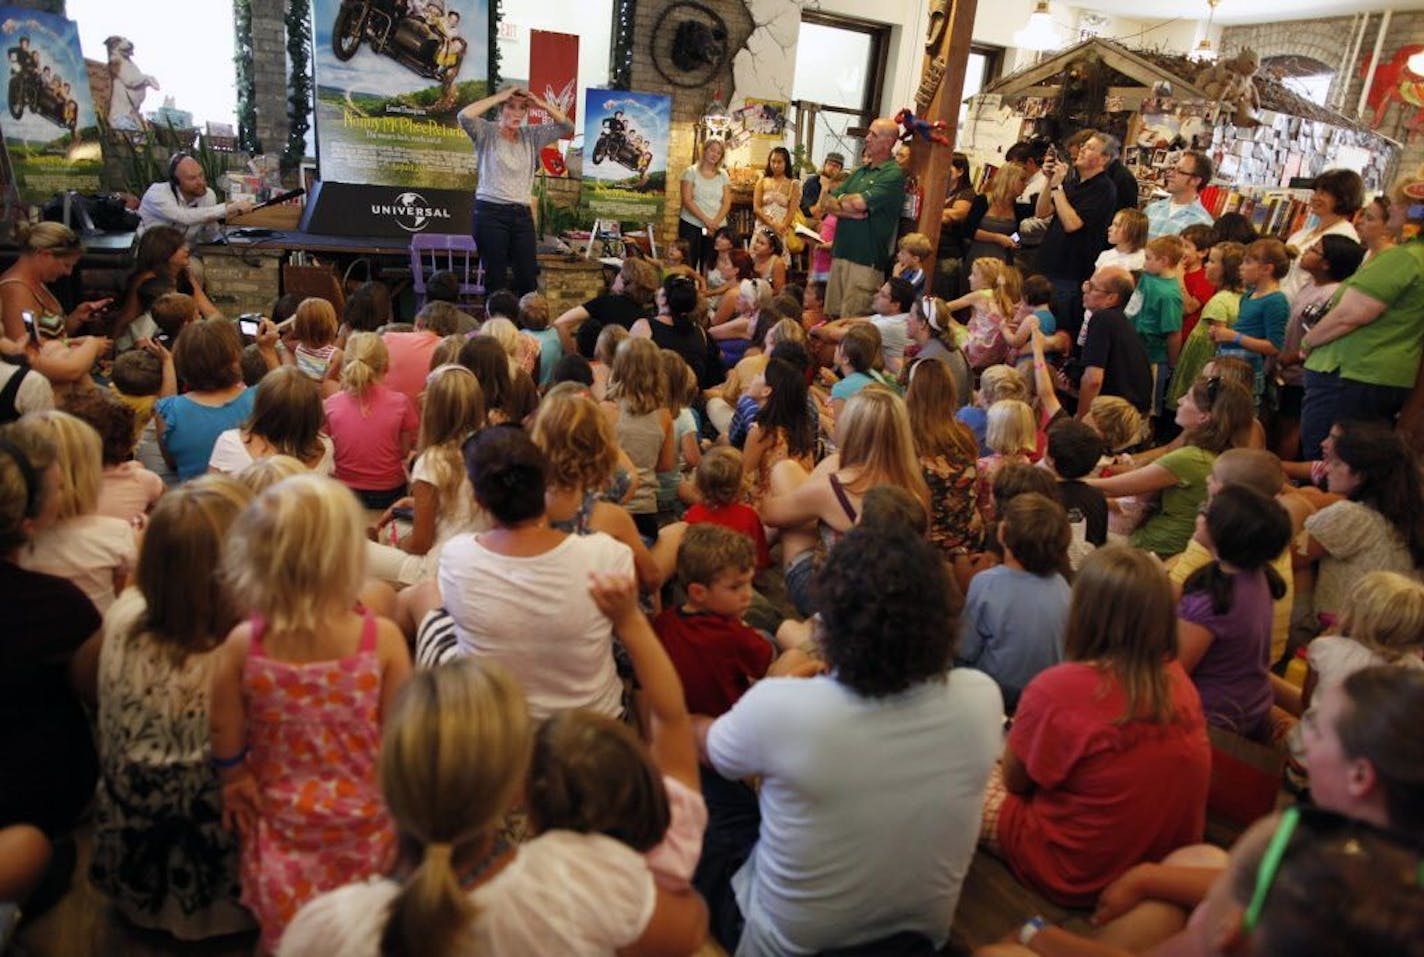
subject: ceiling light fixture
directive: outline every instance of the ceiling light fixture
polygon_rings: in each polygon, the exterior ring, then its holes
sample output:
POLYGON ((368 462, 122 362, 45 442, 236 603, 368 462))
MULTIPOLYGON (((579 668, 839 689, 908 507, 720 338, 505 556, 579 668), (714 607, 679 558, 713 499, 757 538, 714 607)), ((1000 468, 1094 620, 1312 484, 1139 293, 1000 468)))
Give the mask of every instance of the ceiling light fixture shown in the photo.
POLYGON ((1207 0, 1209 7, 1209 14, 1205 34, 1191 54, 1191 58, 1198 61, 1207 62, 1214 61, 1218 56, 1211 43, 1210 36, 1215 10, 1220 0, 1207 0))
POLYGON ((1062 43, 1062 37, 1050 13, 1048 0, 1037 0, 1034 11, 1029 16, 1024 27, 1014 33, 1014 45, 1020 48, 1040 52, 1057 49, 1062 43))

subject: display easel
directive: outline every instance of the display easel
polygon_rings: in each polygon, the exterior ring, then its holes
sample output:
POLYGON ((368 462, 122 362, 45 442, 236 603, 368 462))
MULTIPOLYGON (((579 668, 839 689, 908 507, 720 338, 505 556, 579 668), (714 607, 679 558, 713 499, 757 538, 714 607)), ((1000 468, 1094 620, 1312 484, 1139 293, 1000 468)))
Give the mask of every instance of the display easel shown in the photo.
MULTIPOLYGON (((630 243, 624 238, 621 222, 611 219, 595 219, 591 229, 589 241, 585 253, 585 259, 616 259, 621 261, 627 254, 630 243), (599 257, 594 256, 595 244, 599 249, 599 257)), ((654 224, 650 221, 645 227, 648 240, 649 258, 658 259, 658 253, 654 224)))

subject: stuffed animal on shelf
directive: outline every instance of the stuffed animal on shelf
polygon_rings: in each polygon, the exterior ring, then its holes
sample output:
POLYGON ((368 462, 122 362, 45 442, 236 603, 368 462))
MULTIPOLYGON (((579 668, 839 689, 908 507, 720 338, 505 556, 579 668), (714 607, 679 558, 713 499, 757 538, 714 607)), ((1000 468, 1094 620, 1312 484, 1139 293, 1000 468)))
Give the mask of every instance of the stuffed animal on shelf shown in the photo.
POLYGON ((895 122, 902 127, 904 131, 899 138, 901 142, 908 143, 917 135, 930 142, 950 147, 951 143, 944 131, 947 129, 947 123, 943 120, 931 122, 918 117, 906 107, 895 115, 895 122))
POLYGON ((1255 51, 1244 47, 1235 58, 1220 61, 1203 69, 1195 78, 1195 85, 1218 103, 1228 107, 1232 113, 1232 121, 1236 126, 1251 127, 1259 125, 1259 99, 1254 81, 1254 76, 1259 66, 1259 59, 1255 51))

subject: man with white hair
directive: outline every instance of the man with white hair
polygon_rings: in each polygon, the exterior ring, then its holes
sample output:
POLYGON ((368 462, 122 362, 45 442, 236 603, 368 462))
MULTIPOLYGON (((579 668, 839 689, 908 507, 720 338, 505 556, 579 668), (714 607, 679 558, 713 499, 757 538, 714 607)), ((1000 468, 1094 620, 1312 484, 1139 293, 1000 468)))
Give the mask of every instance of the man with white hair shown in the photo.
POLYGON ((905 193, 904 171, 892 156, 899 134, 899 125, 887 118, 876 118, 866 132, 861 165, 840 185, 821 197, 822 212, 837 215, 837 225, 825 303, 826 314, 831 317, 864 316, 871 312, 872 299, 884 283, 892 253, 892 246, 905 193))
POLYGON ((1075 339, 1082 320, 1081 284, 1092 275, 1097 257, 1108 246, 1107 229, 1117 209, 1117 188, 1105 171, 1119 153, 1119 142, 1110 135, 1095 132, 1080 146, 1072 165, 1079 172, 1076 180, 1068 181, 1069 165, 1054 155, 1046 159, 1044 169, 1049 185, 1038 197, 1035 215, 1040 218, 1053 217, 1041 246, 1037 262, 1038 271, 1050 280, 1054 291, 1054 310, 1061 328, 1075 339))

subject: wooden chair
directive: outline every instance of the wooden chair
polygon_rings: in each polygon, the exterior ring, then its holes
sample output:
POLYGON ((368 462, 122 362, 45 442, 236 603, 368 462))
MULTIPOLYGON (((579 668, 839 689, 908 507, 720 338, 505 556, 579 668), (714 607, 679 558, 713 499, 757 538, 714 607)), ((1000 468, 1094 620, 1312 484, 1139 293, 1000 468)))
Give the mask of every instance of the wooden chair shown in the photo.
POLYGON ((482 300, 485 290, 483 283, 484 271, 480 264, 475 241, 471 235, 419 233, 413 236, 409 247, 412 286, 416 294, 417 310, 426 304, 426 281, 432 273, 449 270, 460 276, 459 293, 459 304, 463 306, 475 304, 482 300))

